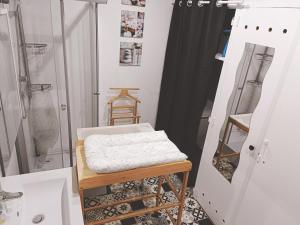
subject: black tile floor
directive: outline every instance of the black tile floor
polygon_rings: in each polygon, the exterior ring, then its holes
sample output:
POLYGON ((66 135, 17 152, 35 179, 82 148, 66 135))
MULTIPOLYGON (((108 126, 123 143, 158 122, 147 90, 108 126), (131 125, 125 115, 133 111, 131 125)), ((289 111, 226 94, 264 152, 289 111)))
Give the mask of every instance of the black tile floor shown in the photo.
MULTIPOLYGON (((155 178, 145 178, 142 185, 142 181, 132 181, 124 183, 116 184, 107 187, 107 195, 97 195, 83 198, 85 207, 91 207, 103 204, 108 204, 113 202, 142 194, 156 193, 158 180, 159 179, 155 178)), ((156 202, 154 197, 151 199, 143 200, 118 205, 114 207, 110 207, 103 209, 96 209, 90 210, 85 213, 85 222, 94 222, 106 218, 134 211, 147 207, 154 207, 156 202)), ((185 204, 182 221, 182 225, 213 225, 200 205, 192 195, 191 191, 188 189, 186 192, 185 204)), ((172 223, 168 215, 164 210, 159 212, 146 215, 105 224, 107 225, 171 225, 172 223)), ((170 189, 165 180, 161 191, 161 196, 164 202, 176 202, 177 200, 175 194, 170 189)), ((181 180, 176 175, 172 175, 170 177, 178 190, 181 185, 181 180)), ((177 208, 169 210, 170 215, 176 220, 177 218, 177 208)))

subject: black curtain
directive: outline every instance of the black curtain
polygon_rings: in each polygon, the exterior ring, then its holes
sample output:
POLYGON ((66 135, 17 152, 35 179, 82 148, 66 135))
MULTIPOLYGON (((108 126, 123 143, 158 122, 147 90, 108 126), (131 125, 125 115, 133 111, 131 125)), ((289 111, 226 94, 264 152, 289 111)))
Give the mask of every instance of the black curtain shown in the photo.
POLYGON ((158 110, 156 125, 156 130, 165 130, 168 136, 177 146, 182 152, 186 153, 193 164, 192 172, 190 175, 189 186, 194 187, 201 156, 202 150, 197 147, 196 140, 201 114, 208 98, 210 86, 214 76, 210 75, 213 73, 214 57, 217 52, 219 39, 223 31, 223 27, 226 14, 226 7, 216 8, 216 0, 212 0, 209 5, 202 7, 198 7, 198 0, 193 0, 191 6, 188 6, 187 0, 176 0, 175 3, 170 28, 161 87, 158 110))

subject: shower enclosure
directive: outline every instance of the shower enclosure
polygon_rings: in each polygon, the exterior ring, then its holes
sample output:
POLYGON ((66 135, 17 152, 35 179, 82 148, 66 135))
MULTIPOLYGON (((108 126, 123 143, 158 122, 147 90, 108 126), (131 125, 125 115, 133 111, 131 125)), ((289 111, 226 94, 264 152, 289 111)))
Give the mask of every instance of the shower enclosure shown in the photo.
POLYGON ((58 36, 59 21, 54 20, 52 11, 53 7, 51 1, 26 0, 26 3, 22 1, 16 6, 16 25, 20 49, 19 50, 19 62, 23 62, 22 65, 23 71, 19 74, 21 82, 25 87, 21 93, 24 112, 23 124, 24 132, 27 148, 30 172, 61 168, 70 166, 70 158, 68 142, 69 139, 68 126, 67 104, 65 92, 64 73, 61 62, 62 40, 57 38, 58 36))
MULTIPOLYGON (((13 142, 19 138, 11 139, 11 146, 19 146, 16 150, 19 167, 25 157, 21 158, 20 154, 26 151, 29 170, 24 172, 36 172, 67 167, 73 164, 73 141, 76 136, 76 127, 89 127, 95 125, 95 106, 93 102, 93 85, 95 77, 94 65, 96 61, 92 57, 95 46, 90 43, 93 39, 91 29, 92 12, 95 6, 89 3, 70 0, 11 0, 0 6, 10 11, 8 20, 11 28, 11 37, 5 37, 8 41, 13 40, 12 48, 15 54, 15 69, 19 87, 18 100, 22 114, 21 128, 15 128, 24 138, 24 146, 13 142), (74 7, 65 19, 64 6, 70 4, 74 7), (69 60, 66 55, 70 56, 69 60)), ((3 147, 5 143, 1 143, 1 149, 3 160, 8 162, 17 159, 9 159, 13 147, 9 148, 11 152, 5 152, 3 147)), ((2 59, 1 63, 8 65, 8 59, 2 59)), ((0 123, 1 128, 10 126, 11 122, 6 126, 0 123)), ((0 39, 4 31, 0 30, 0 39)), ((1 22, 1 30, 5 27, 1 22)), ((1 137, 1 141, 9 139, 1 137)), ((9 54, 2 54, 3 58, 9 54)), ((1 44, 5 42, 1 38, 1 44)))
POLYGON ((15 62, 15 56, 13 50, 13 44, 11 37, 11 28, 9 22, 9 14, 7 9, 0 8, 0 67, 1 71, 0 90, 0 129, 0 159, 2 174, 4 167, 8 166, 8 161, 12 158, 12 154, 14 150, 14 138, 18 132, 18 127, 21 121, 21 110, 19 98, 19 94, 16 79, 17 81, 15 62))

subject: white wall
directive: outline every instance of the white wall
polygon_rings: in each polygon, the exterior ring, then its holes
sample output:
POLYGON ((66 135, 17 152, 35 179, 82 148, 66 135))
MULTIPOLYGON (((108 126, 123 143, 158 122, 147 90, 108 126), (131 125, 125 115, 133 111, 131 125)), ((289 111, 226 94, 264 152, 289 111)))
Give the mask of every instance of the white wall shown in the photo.
POLYGON ((146 8, 121 5, 121 0, 110 0, 107 5, 99 5, 99 58, 100 90, 101 94, 100 99, 100 125, 107 125, 107 101, 111 93, 107 90, 111 87, 137 87, 141 89, 138 95, 142 102, 140 106, 141 118, 141 122, 150 122, 153 126, 155 123, 159 96, 160 86, 163 69, 165 53, 169 30, 170 23, 173 7, 174 0, 150 0, 146 1, 146 8), (121 9, 127 9, 133 11, 145 11, 144 36, 142 39, 131 38, 121 38, 120 33, 121 9), (133 66, 119 66, 120 41, 134 41, 143 43, 143 50, 141 66, 137 67, 133 66))

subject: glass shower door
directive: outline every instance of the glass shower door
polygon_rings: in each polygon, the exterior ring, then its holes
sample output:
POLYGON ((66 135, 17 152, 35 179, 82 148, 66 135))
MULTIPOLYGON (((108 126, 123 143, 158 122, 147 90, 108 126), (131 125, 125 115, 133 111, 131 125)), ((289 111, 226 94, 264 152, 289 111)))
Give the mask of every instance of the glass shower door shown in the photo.
POLYGON ((29 98, 30 104, 27 121, 27 129, 25 133, 26 138, 29 143, 29 161, 31 172, 63 168, 69 166, 69 161, 64 159, 63 155, 70 151, 63 148, 63 144, 62 137, 68 139, 66 128, 66 121, 61 119, 66 112, 65 97, 63 93, 65 92, 64 84, 61 82, 60 65, 57 65, 57 58, 60 57, 57 50, 57 46, 62 41, 58 38, 54 37, 53 28, 53 21, 51 9, 51 1, 47 0, 30 0, 22 2, 21 7, 23 27, 25 35, 26 47, 30 77, 30 93, 29 98))
MULTIPOLYGON (((0 141, 0 150, 1 158, 3 162, 2 166, 5 167, 9 162, 12 154, 14 150, 14 146, 18 131, 21 121, 21 111, 16 70, 14 59, 13 48, 11 37, 11 33, 9 23, 8 12, 5 8, 0 8, 0 71, 1 69, 0 76, 0 141)), ((5 174, 4 168, 1 168, 4 176, 5 174)))

